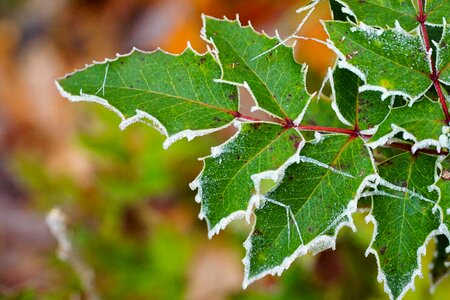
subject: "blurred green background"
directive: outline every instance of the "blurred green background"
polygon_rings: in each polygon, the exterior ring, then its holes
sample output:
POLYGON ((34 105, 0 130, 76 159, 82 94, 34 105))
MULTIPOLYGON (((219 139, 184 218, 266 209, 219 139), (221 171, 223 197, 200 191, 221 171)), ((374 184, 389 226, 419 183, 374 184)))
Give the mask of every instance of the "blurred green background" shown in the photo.
MULTIPOLYGON (((102 0, 0 0, 0 299, 92 299, 94 295, 106 299, 388 299, 376 278, 376 264, 373 256, 365 258, 364 253, 370 241, 373 227, 364 223, 365 211, 355 215, 357 233, 345 228, 339 235, 337 250, 300 258, 280 277, 266 277, 242 291, 244 249, 242 245, 251 227, 244 222, 235 222, 218 236, 208 241, 206 225, 196 217, 200 209, 187 185, 201 171, 202 165, 196 158, 207 156, 210 148, 224 141, 234 133, 232 129, 190 142, 180 141, 166 151, 162 149, 163 137, 151 128, 136 124, 122 132, 118 128, 119 119, 114 114, 95 104, 72 104, 58 96, 53 80, 94 60, 100 61, 117 53, 126 53, 134 46, 150 51, 158 46, 175 53, 181 52, 189 39, 197 50, 202 51, 206 47, 199 37, 202 12, 218 17, 225 15, 232 19, 237 12, 244 23, 250 20, 257 29, 273 33, 277 27, 284 36, 293 31, 302 18, 294 12, 304 2, 289 0, 240 1, 236 0, 102 0), (77 271, 72 263, 61 261, 57 255, 57 244, 45 222, 46 213, 56 206, 66 215, 68 231, 74 255, 95 275, 90 288, 82 281, 90 278, 77 271)), ((306 61, 310 65, 309 84, 311 90, 317 87, 334 58, 328 49, 316 43, 302 41, 297 44, 296 56, 300 62, 306 61)), ((406 299, 449 299, 450 280, 444 280, 432 296, 429 292, 428 264, 432 258, 434 243, 430 243, 423 267, 424 278, 417 281, 416 293, 408 292, 406 299)), ((309 124, 333 125, 335 118, 328 102, 322 100, 313 103, 306 118, 309 124)), ((326 37, 317 19, 329 19, 328 4, 323 2, 302 30, 302 34, 322 39, 326 37)), ((244 112, 253 105, 250 96, 242 90, 244 112)))

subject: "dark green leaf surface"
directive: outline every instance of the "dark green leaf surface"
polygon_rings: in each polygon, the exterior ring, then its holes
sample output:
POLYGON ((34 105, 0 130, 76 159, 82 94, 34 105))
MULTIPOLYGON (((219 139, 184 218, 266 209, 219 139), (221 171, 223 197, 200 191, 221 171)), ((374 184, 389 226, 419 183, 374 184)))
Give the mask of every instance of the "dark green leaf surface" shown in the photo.
MULTIPOLYGON (((437 46, 437 69, 440 73, 440 81, 448 85, 450 84, 450 26, 445 26, 443 34, 441 39, 437 46)), ((450 7, 449 9, 449 15, 450 13, 450 7)))
POLYGON ((375 26, 383 28, 388 27, 394 27, 396 19, 407 31, 411 30, 419 25, 416 19, 417 14, 416 1, 412 0, 342 0, 356 16, 358 20, 368 25, 375 26))
POLYGON ((450 274, 450 254, 445 250, 450 246, 448 238, 444 235, 438 235, 436 238, 436 248, 431 267, 430 272, 431 281, 433 286, 437 285, 439 282, 450 274))
POLYGON ((388 114, 390 110, 390 99, 381 100, 381 92, 372 91, 358 92, 359 87, 363 84, 362 80, 356 75, 349 70, 336 67, 333 73, 334 98, 339 114, 347 121, 347 125, 354 127, 356 125, 361 130, 371 129, 382 122, 388 114))
MULTIPOLYGON (((449 244, 449 236, 441 235, 437 237, 436 252, 433 261, 433 266, 430 272, 432 281, 435 286, 445 277, 450 273, 450 255, 447 251, 449 244)), ((439 205, 443 212, 443 222, 447 229, 450 229, 450 161, 448 158, 441 162, 441 172, 439 180, 436 185, 440 189, 441 195, 439 205)))
POLYGON ((370 89, 382 90, 386 92, 384 96, 391 94, 397 94, 405 96, 412 100, 416 100, 428 90, 432 83, 429 77, 430 69, 429 61, 419 36, 409 34, 397 29, 389 29, 385 31, 374 29, 366 26, 356 27, 349 23, 329 21, 325 23, 328 33, 336 48, 341 52, 340 59, 351 66, 352 70, 364 78, 365 84, 373 87, 370 89))
MULTIPOLYGON (((419 26, 419 22, 416 19, 418 12, 416 0, 343 0, 343 1, 357 17, 358 21, 361 21, 371 26, 376 26, 382 28, 395 26, 395 22, 397 19, 402 27, 409 31, 419 26)), ((448 13, 450 10, 450 0, 428 0, 426 1, 425 13, 427 14, 427 18, 426 22, 429 24, 442 25, 444 17, 448 19, 448 13)))
POLYGON ((304 78, 306 71, 303 66, 294 61, 293 49, 284 45, 279 45, 280 41, 276 38, 270 38, 266 35, 257 33, 250 26, 242 27, 238 21, 219 20, 207 17, 205 21, 205 32, 207 39, 211 40, 218 51, 218 56, 221 63, 223 72, 222 79, 226 81, 242 84, 247 83, 260 108, 282 118, 296 119, 304 109, 309 99, 304 78), (260 55, 275 47, 277 47, 263 55, 260 55))
POLYGON ((440 104, 437 102, 431 101, 428 97, 424 97, 422 100, 418 101, 411 107, 406 105, 402 107, 393 108, 388 116, 379 127, 376 133, 370 140, 371 145, 382 145, 399 132, 406 132, 410 134, 406 136, 407 139, 411 139, 415 142, 429 140, 429 144, 437 146, 439 145, 439 138, 442 133, 442 128, 444 124, 444 118, 440 104))
POLYGON ((441 191, 441 198, 439 204, 442 209, 444 213, 444 223, 450 230, 450 159, 448 158, 441 162, 441 175, 437 185, 441 191))
POLYGON ((389 188, 382 186, 378 187, 380 194, 373 196, 372 211, 369 219, 377 225, 369 252, 376 254, 378 263, 380 267, 387 291, 393 299, 397 299, 408 290, 413 279, 420 271, 419 256, 424 254, 426 243, 432 235, 433 231, 438 229, 441 221, 439 210, 433 210, 438 198, 438 194, 435 190, 429 191, 428 187, 434 183, 434 178, 429 174, 434 174, 436 157, 423 154, 412 155, 408 152, 404 152, 388 159, 378 166, 380 176, 397 187, 389 188))
POLYGON ((238 110, 238 95, 236 87, 224 84, 216 84, 213 80, 220 77, 220 67, 214 59, 211 54, 198 55, 188 48, 184 53, 178 56, 167 54, 161 51, 146 53, 139 51, 134 51, 130 54, 108 62, 92 65, 83 70, 74 73, 58 81, 62 89, 63 95, 74 101, 85 100, 99 102, 110 106, 121 116, 123 120, 135 116, 138 110, 149 114, 158 120, 164 128, 159 129, 168 137, 187 130, 197 131, 221 128, 232 121, 234 117, 229 113, 238 110))
POLYGON ((241 128, 236 137, 214 151, 212 156, 204 159, 204 169, 192 186, 199 188, 198 200, 202 203, 201 216, 206 218, 210 237, 222 229, 235 218, 242 217, 247 213, 250 199, 255 190, 251 175, 277 169, 298 151, 302 138, 295 129, 285 129, 281 125, 270 123, 243 123, 241 128))
POLYGON ((344 135, 326 135, 320 143, 307 143, 301 151, 301 158, 300 163, 290 165, 286 170, 284 177, 277 187, 264 195, 264 206, 256 210, 256 223, 252 233, 245 243, 247 253, 244 263, 246 267, 246 274, 245 285, 267 274, 281 273, 298 256, 304 254, 308 251, 317 252, 334 246, 334 240, 339 229, 344 225, 349 225, 351 214, 356 208, 358 189, 365 178, 372 173, 373 169, 369 153, 361 139, 357 138, 350 138, 344 135))

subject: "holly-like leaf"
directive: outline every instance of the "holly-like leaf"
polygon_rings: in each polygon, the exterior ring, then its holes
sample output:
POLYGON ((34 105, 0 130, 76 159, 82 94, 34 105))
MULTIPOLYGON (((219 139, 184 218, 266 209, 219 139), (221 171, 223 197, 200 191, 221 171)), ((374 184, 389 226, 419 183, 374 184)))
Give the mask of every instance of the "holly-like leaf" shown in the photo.
POLYGON ((221 79, 228 82, 246 85, 253 95, 259 108, 281 118, 287 118, 293 120, 297 119, 304 110, 310 98, 305 85, 306 68, 295 61, 293 54, 293 49, 282 44, 278 38, 271 38, 264 34, 259 34, 250 26, 242 27, 238 20, 234 21, 220 20, 209 17, 204 17, 204 33, 206 37, 216 48, 223 72, 221 79))
MULTIPOLYGON (((382 28, 395 26, 395 22, 398 21, 402 27, 409 31, 420 25, 417 19, 418 12, 416 0, 343 0, 344 7, 343 12, 350 13, 360 21, 371 26, 374 26, 382 28)), ((448 11, 450 11, 450 0, 426 0, 425 11, 427 18, 426 23, 428 24, 442 26, 442 19, 448 17, 448 11)))
POLYGON ((373 168, 369 152, 360 138, 354 138, 343 135, 325 135, 320 142, 308 142, 302 149, 300 155, 300 162, 289 166, 286 170, 283 178, 277 186, 262 197, 263 206, 256 210, 256 222, 252 233, 244 244, 247 250, 244 262, 246 267, 244 286, 268 274, 279 274, 290 265, 295 258, 310 251, 318 252, 335 246, 335 238, 340 228, 344 226, 352 226, 352 219, 351 215, 356 209, 358 199, 366 178, 373 172, 373 168))
POLYGON ((114 60, 98 64, 94 64, 61 79, 57 83, 62 95, 73 101, 90 101, 100 103, 117 113, 122 118, 121 129, 136 121, 149 121, 168 138, 164 144, 166 148, 173 142, 184 137, 191 139, 196 136, 207 134, 228 125, 234 118, 233 114, 238 108, 238 93, 236 87, 224 84, 215 83, 214 79, 220 77, 220 67, 211 54, 207 53, 202 55, 196 53, 188 48, 184 53, 178 56, 165 53, 161 51, 146 53, 136 50, 125 56, 121 56, 114 60))
POLYGON ((382 122, 390 112, 390 103, 389 99, 381 100, 381 92, 369 91, 359 92, 359 87, 364 83, 357 75, 346 69, 343 69, 336 67, 331 78, 331 83, 334 96, 334 101, 333 106, 340 120, 345 124, 353 127, 357 127, 360 130, 370 130, 382 122))
POLYGON ((432 289, 442 281, 446 277, 450 274, 450 255, 447 250, 450 245, 448 238, 444 235, 437 235, 436 238, 436 248, 435 252, 431 266, 430 273, 432 284, 432 289))
POLYGON ((429 76, 430 72, 430 62, 419 35, 413 35, 398 28, 385 30, 376 29, 364 25, 356 26, 349 23, 328 21, 325 25, 340 60, 339 65, 350 70, 362 78, 365 84, 360 89, 365 90, 377 90, 383 92, 383 98, 393 95, 401 95, 414 101, 420 98, 431 86, 432 82, 429 76))
POLYGON ((201 203, 201 217, 206 219, 210 237, 217 233, 233 220, 250 214, 253 205, 258 203, 250 203, 250 198, 255 191, 252 175, 276 169, 298 157, 298 150, 302 142, 302 137, 296 129, 285 129, 282 125, 271 123, 244 123, 234 137, 219 147, 213 148, 212 155, 204 159, 204 169, 196 180, 191 184, 191 188, 198 188, 197 201, 201 203))
MULTIPOLYGON (((436 63, 438 72, 440 73, 440 81, 450 86, 450 26, 445 26, 443 33, 442 38, 439 43, 436 44, 437 52, 437 61, 436 63)), ((450 7, 449 10, 450 12, 450 7)))
POLYGON ((439 203, 439 205, 443 212, 443 223, 446 227, 445 235, 439 235, 436 239, 436 248, 430 272, 432 283, 432 289, 439 284, 443 278, 447 277, 450 273, 450 258, 449 247, 450 231, 449 233, 450 225, 450 161, 448 158, 440 162, 439 170, 440 174, 439 179, 436 185, 440 190, 441 197, 439 203))
POLYGON ((448 147, 448 138, 443 137, 443 127, 445 124, 440 103, 436 102, 425 96, 422 100, 418 101, 411 107, 405 106, 393 108, 388 116, 379 126, 377 131, 371 139, 369 145, 374 148, 385 144, 398 133, 403 132, 403 139, 410 140, 415 143, 412 148, 413 152, 419 149, 430 146, 435 146, 439 149, 442 147, 448 147))
POLYGON ((375 224, 374 236, 367 253, 373 253, 376 257, 380 269, 379 278, 384 281, 386 290, 392 299, 401 298, 413 285, 414 277, 421 274, 421 256, 425 254, 427 242, 438 232, 441 221, 440 212, 436 205, 438 194, 434 189, 428 190, 434 183, 434 177, 429 175, 435 173, 437 157, 423 154, 412 155, 408 152, 402 152, 381 163, 378 167, 380 177, 390 182, 378 185, 378 191, 374 192, 372 203, 372 210, 367 219, 375 224))
POLYGON ((417 5, 415 0, 390 0, 392 1, 384 0, 343 0, 344 5, 344 11, 350 12, 360 21, 371 26, 375 26, 383 28, 388 27, 395 27, 395 21, 397 21, 408 31, 413 29, 419 25, 416 19, 417 13, 417 5))

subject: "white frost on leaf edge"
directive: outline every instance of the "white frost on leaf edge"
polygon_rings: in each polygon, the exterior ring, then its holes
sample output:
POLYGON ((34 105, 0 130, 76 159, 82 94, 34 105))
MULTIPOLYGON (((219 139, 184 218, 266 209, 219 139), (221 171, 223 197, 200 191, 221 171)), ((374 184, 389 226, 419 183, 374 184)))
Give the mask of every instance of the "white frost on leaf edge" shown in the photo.
MULTIPOLYGON (((450 148, 450 139, 449 141, 450 133, 450 126, 442 126, 442 133, 437 140, 433 139, 429 139, 419 140, 412 134, 402 127, 395 125, 397 124, 392 123, 391 126, 392 131, 372 142, 366 144, 373 149, 383 146, 389 143, 392 138, 399 133, 403 133, 403 139, 410 140, 414 143, 411 148, 411 152, 414 154, 417 150, 429 148, 431 146, 435 146, 438 153, 440 153, 442 148, 450 148)), ((385 119, 389 116, 390 112, 385 119)))
MULTIPOLYGON (((349 63, 348 62, 346 56, 335 46, 333 41, 332 42, 329 38, 324 44, 338 56, 338 66, 341 68, 347 69, 357 75, 363 80, 365 84, 361 86, 359 90, 360 92, 367 91, 377 91, 382 93, 382 98, 383 100, 391 96, 401 96, 410 100, 410 105, 422 97, 430 88, 433 84, 430 79, 430 84, 427 89, 420 94, 416 95, 411 95, 399 90, 387 90, 385 87, 367 84, 367 77, 361 69, 349 63)), ((350 29, 353 32, 359 29, 359 30, 373 34, 378 35, 382 34, 385 30, 371 27, 359 21, 359 24, 350 29)), ((396 27, 387 29, 405 35, 412 35, 404 30, 396 20, 396 27)), ((431 73, 431 51, 427 55, 428 59, 428 63, 431 73)), ((321 23, 328 36, 330 36, 323 20, 320 20, 321 23)), ((420 36, 420 27, 416 27, 417 36, 420 36)), ((425 47, 421 38, 421 44, 425 52, 425 47)))
MULTIPOLYGON (((437 200, 433 209, 437 209, 440 211, 441 223, 439 227, 431 232, 426 238, 422 246, 418 248, 417 253, 417 268, 412 272, 411 279, 407 285, 403 289, 397 299, 402 299, 407 292, 415 289, 414 283, 415 277, 423 278, 422 269, 422 264, 421 259, 426 253, 426 248, 430 240, 434 238, 436 235, 443 234, 446 230, 446 226, 442 224, 442 211, 437 205, 437 200)), ((372 254, 375 256, 378 269, 378 273, 377 278, 378 282, 383 283, 384 290, 388 295, 390 299, 394 299, 393 295, 388 285, 388 282, 386 276, 381 268, 380 259, 377 252, 372 246, 375 241, 376 237, 378 233, 378 223, 374 217, 371 210, 369 214, 365 218, 365 223, 372 223, 374 227, 372 238, 370 244, 365 253, 366 257, 370 254, 372 254)), ((400 189, 404 189, 405 188, 397 187, 400 189)), ((389 195, 394 197, 394 195, 389 195)))
MULTIPOLYGON (((357 204, 366 187, 370 187, 374 185, 374 181, 379 178, 379 174, 372 174, 365 177, 361 182, 359 187, 356 192, 354 199, 350 200, 346 210, 333 221, 323 232, 324 233, 335 227, 334 235, 332 237, 327 235, 320 235, 315 238, 306 245, 300 245, 290 256, 286 257, 280 265, 269 269, 262 272, 253 277, 249 277, 250 267, 250 257, 249 257, 252 247, 252 235, 256 226, 256 221, 254 222, 252 230, 243 245, 246 250, 246 255, 242 261, 244 265, 244 278, 242 286, 245 290, 251 283, 268 275, 276 276, 275 275, 281 276, 284 270, 288 269, 289 267, 295 259, 308 253, 312 253, 314 255, 327 249, 335 249, 337 236, 343 227, 350 227, 355 233, 356 229, 351 215, 357 211, 357 204), (347 217, 347 220, 342 220, 347 217)), ((376 171, 372 154, 370 150, 366 146, 374 171, 376 171)), ((283 180, 281 177, 279 181, 283 180)))
MULTIPOLYGON (((295 154, 289 158, 278 170, 269 170, 259 173, 251 175, 251 178, 255 185, 256 194, 251 196, 247 209, 234 212, 228 216, 220 220, 219 223, 212 227, 209 220, 206 216, 202 202, 203 189, 202 188, 201 179, 206 165, 204 162, 202 170, 199 174, 189 185, 191 190, 198 190, 194 200, 201 205, 200 211, 198 215, 199 219, 206 221, 208 230, 208 238, 210 239, 228 226, 232 222, 237 219, 245 218, 248 224, 250 222, 250 218, 254 207, 258 207, 260 203, 260 198, 258 194, 260 193, 260 181, 267 178, 268 179, 277 180, 284 174, 284 170, 291 164, 298 161, 300 151, 304 144, 303 136, 295 129, 299 133, 302 138, 302 140, 295 154)), ((210 157, 214 158, 221 155, 225 150, 226 145, 234 141, 239 135, 242 129, 242 124, 247 123, 260 123, 281 125, 277 123, 264 121, 256 122, 241 121, 235 120, 233 124, 238 130, 233 136, 222 144, 211 148, 211 155, 200 159, 203 160, 210 157)))
MULTIPOLYGON (((122 130, 135 123, 140 122, 152 127, 168 138, 163 142, 163 148, 167 150, 169 146, 180 139, 185 138, 189 141, 193 140, 194 138, 210 134, 219 131, 228 127, 232 124, 234 120, 220 127, 208 129, 193 130, 189 129, 178 132, 172 135, 169 135, 167 129, 162 123, 149 113, 136 109, 136 113, 133 117, 126 118, 122 112, 108 102, 107 100, 96 95, 84 94, 80 89, 80 95, 73 95, 64 90, 58 81, 71 75, 85 70, 92 66, 96 65, 107 64, 103 84, 97 92, 98 93, 103 90, 106 80, 107 73, 109 68, 109 64, 116 61, 121 58, 129 56, 136 52, 147 54, 159 52, 172 56, 182 56, 185 52, 190 51, 199 56, 205 55, 209 53, 208 51, 202 54, 193 49, 189 41, 187 42, 187 46, 182 53, 178 54, 170 53, 158 47, 155 51, 144 51, 134 47, 132 49, 128 54, 116 54, 116 58, 112 59, 106 59, 102 62, 98 62, 94 61, 91 65, 86 64, 84 68, 75 70, 74 72, 70 73, 59 79, 55 80, 55 84, 60 94, 72 102, 92 102, 97 103, 105 107, 119 116, 121 120, 119 127, 122 130)), ((238 103, 239 108, 240 103, 238 103)))
MULTIPOLYGON (((295 62, 294 50, 296 42, 291 46, 286 45, 286 40, 282 40, 278 33, 274 36, 271 36, 264 31, 260 32, 254 28, 250 21, 248 21, 248 25, 242 25, 238 13, 234 21, 224 16, 222 19, 202 14, 202 27, 200 35, 201 39, 205 41, 208 44, 212 45, 214 49, 210 49, 209 52, 216 58, 221 70, 221 78, 216 79, 215 82, 228 84, 245 88, 250 93, 255 103, 250 112, 261 111, 277 119, 283 119, 283 118, 263 108, 259 105, 258 101, 248 83, 244 81, 240 83, 223 79, 224 73, 223 67, 219 58, 219 51, 212 38, 208 38, 206 32, 206 20, 207 18, 219 21, 225 21, 231 23, 235 22, 243 29, 249 28, 258 35, 271 40, 276 39, 280 43, 276 46, 283 46, 292 50, 292 57, 295 62)), ((301 72, 306 94, 310 96, 310 98, 307 102, 308 104, 310 99, 314 97, 315 93, 310 95, 306 87, 306 81, 308 69, 308 65, 304 63, 302 64, 298 64, 302 66, 301 72)), ((305 114, 307 104, 300 114, 295 120, 300 122, 299 118, 305 114)), ((303 25, 304 21, 311 15, 308 13, 305 19, 300 23, 299 27, 303 25)), ((298 37, 294 34, 288 37, 289 39, 298 37)), ((316 9, 313 6, 311 10, 316 9)))
MULTIPOLYGON (((439 46, 440 43, 443 42, 444 38, 445 35, 448 34, 449 29, 450 31, 450 26, 447 26, 447 23, 445 18, 443 18, 443 31, 441 39, 438 43, 434 41, 432 41, 435 46, 437 50, 436 55, 436 67, 440 65, 441 63, 442 58, 441 55, 442 50, 439 46)), ((439 78, 439 81, 444 84, 449 85, 450 85, 450 77, 449 80, 445 80, 441 78, 439 78)), ((441 70, 437 70, 438 72, 441 70)))

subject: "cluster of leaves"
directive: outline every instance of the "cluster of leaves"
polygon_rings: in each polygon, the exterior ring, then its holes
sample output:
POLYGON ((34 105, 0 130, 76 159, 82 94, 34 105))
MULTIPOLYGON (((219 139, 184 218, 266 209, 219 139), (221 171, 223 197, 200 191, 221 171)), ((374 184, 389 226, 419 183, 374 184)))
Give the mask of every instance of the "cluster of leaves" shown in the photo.
MULTIPOLYGON (((352 214, 360 208, 371 208, 366 220, 375 224, 372 242, 366 252, 375 254, 379 268, 379 277, 391 298, 401 298, 413 285, 415 276, 421 275, 421 258, 429 241, 436 236, 437 254, 431 272, 435 284, 448 273, 450 193, 449 124, 446 90, 450 84, 450 28, 445 19, 450 13, 450 0, 420 1, 330 0, 334 19, 323 23, 329 35, 326 45, 335 51, 338 58, 326 79, 331 88, 331 105, 342 125, 341 129, 303 124, 303 118, 312 99, 323 91, 311 94, 307 90, 305 81, 307 68, 294 60, 293 49, 278 37, 271 37, 257 32, 250 26, 242 26, 239 21, 221 20, 205 16, 202 34, 209 47, 208 53, 200 54, 188 47, 181 55, 172 55, 159 50, 149 53, 133 50, 130 54, 92 65, 58 80, 57 85, 62 95, 73 101, 88 101, 100 103, 117 113, 122 118, 121 129, 137 122, 148 123, 167 137, 164 148, 185 136, 188 140, 234 125, 239 130, 229 141, 211 149, 211 156, 204 158, 204 169, 190 186, 197 191, 196 199, 201 205, 200 219, 206 219, 210 238, 235 219, 255 217, 253 230, 244 244, 246 250, 244 287, 267 274, 281 274, 296 258, 309 252, 316 253, 334 247, 339 230, 345 226, 353 228, 352 214), (255 102, 254 111, 263 111, 273 118, 270 122, 243 115, 240 111, 238 87, 244 87, 253 95, 255 102), (262 182, 268 179, 277 183, 269 192, 261 188, 262 182)), ((311 12, 317 1, 299 10, 311 12)))

